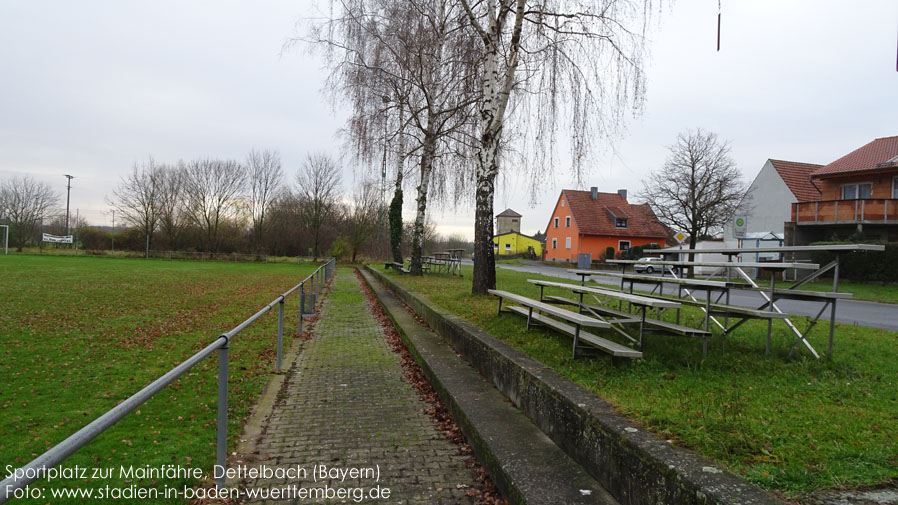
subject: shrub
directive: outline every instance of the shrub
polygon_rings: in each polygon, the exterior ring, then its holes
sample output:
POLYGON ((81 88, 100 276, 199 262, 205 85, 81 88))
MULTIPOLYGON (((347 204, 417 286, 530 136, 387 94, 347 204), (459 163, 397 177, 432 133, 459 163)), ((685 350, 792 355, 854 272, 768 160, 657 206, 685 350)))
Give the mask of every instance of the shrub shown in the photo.
POLYGON ((109 249, 111 246, 111 234, 91 227, 87 227, 79 229, 79 240, 83 249, 98 251, 109 249))
POLYGON ((607 259, 614 259, 615 255, 615 250, 613 247, 609 246, 605 249, 603 256, 601 258, 602 261, 605 261, 607 259))
POLYGON ((349 252, 350 248, 349 243, 345 236, 340 235, 332 244, 330 248, 329 255, 338 259, 339 260, 343 259, 349 252))
MULTIPOLYGON (((864 282, 875 282, 898 283, 898 271, 895 267, 898 263, 898 242, 886 243, 884 252, 875 252, 861 251, 841 253, 839 275, 840 279, 864 282)), ((835 259, 836 253, 828 251, 814 251, 811 256, 812 262, 824 265, 835 259)), ((831 245, 839 243, 847 244, 857 242, 818 242, 810 245, 831 245)))

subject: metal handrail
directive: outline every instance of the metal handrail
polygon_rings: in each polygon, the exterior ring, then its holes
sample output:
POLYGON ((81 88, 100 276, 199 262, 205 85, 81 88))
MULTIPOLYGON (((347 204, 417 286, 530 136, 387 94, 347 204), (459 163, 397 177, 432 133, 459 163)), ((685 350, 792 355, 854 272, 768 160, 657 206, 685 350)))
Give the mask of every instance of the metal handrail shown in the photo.
MULTIPOLYGON (((299 332, 302 333, 302 321, 306 305, 306 283, 310 284, 309 294, 313 308, 327 281, 334 275, 336 259, 332 258, 299 283, 229 331, 220 335, 215 341, 116 406, 61 442, 18 469, 10 476, 0 482, 0 505, 15 495, 15 491, 24 488, 68 457, 182 375, 215 351, 219 350, 218 405, 216 465, 224 470, 226 466, 228 352, 230 340, 275 306, 279 306, 276 369, 281 371, 284 308, 286 297, 300 290, 299 332), (16 473, 24 473, 25 477, 16 479, 16 473)), ((220 489, 225 485, 224 471, 220 471, 215 485, 220 489)))

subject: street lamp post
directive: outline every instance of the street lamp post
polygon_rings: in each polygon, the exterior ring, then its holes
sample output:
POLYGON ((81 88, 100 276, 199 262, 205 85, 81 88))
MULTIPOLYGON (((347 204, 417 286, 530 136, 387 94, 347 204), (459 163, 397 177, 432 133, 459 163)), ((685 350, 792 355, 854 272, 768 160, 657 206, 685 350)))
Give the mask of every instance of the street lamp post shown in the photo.
POLYGON ((63 175, 68 179, 67 184, 67 196, 66 219, 65 224, 66 230, 66 235, 70 234, 69 233, 69 218, 70 198, 71 180, 75 177, 71 175, 65 174, 63 175))

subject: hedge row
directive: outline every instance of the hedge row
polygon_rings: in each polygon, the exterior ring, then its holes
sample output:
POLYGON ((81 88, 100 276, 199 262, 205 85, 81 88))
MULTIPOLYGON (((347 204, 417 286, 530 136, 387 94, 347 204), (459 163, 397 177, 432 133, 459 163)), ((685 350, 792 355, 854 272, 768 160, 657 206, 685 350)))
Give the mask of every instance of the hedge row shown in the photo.
MULTIPOLYGON (((862 251, 846 253, 841 253, 840 269, 839 274, 840 279, 864 282, 898 283, 898 242, 885 243, 885 252, 874 252, 862 251)), ((812 252, 812 262, 824 265, 835 259, 835 252, 812 252)), ((811 245, 829 245, 840 244, 840 242, 817 242, 811 245)), ((841 242, 846 244, 850 242, 841 242)))

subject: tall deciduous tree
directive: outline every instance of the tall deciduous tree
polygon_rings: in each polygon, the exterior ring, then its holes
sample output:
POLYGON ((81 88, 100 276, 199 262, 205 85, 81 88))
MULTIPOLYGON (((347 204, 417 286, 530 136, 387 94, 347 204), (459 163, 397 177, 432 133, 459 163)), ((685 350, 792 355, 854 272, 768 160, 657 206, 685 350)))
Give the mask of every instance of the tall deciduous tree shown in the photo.
POLYGON ((313 255, 317 258, 320 254, 320 238, 322 226, 334 213, 340 194, 341 172, 335 160, 323 152, 308 155, 301 169, 296 175, 296 179, 304 220, 311 229, 313 237, 313 255))
POLYGON ((203 231, 204 248, 212 252, 218 252, 221 242, 220 228, 228 218, 234 217, 239 198, 243 190, 246 179, 246 168, 234 160, 201 159, 188 162, 185 167, 184 180, 185 210, 189 220, 203 231))
POLYGON ((729 143, 718 139, 717 134, 699 129, 679 134, 676 143, 668 148, 670 153, 662 169, 652 173, 643 183, 643 191, 637 196, 650 206, 661 221, 673 230, 680 231, 689 236, 689 248, 694 250, 697 240, 719 233, 741 204, 745 205, 746 187, 734 161, 730 156, 729 143))
POLYGON ((380 200, 377 183, 373 181, 363 181, 354 192, 352 202, 347 210, 345 222, 347 240, 351 253, 351 261, 355 262, 360 248, 366 243, 376 230, 380 208, 380 200))
MULTIPOLYGON (((471 161, 461 154, 472 144, 473 106, 477 99, 476 78, 477 67, 472 54, 476 41, 465 28, 464 15, 456 2, 445 0, 344 0, 328 22, 312 29, 312 41, 324 46, 332 66, 331 89, 337 90, 352 106, 353 113, 347 128, 353 148, 361 154, 386 148, 388 140, 395 139, 398 146, 395 155, 400 162, 407 155, 406 148, 418 158, 417 208, 412 244, 411 272, 420 274, 426 211, 431 188, 436 182, 438 187, 457 180, 451 177, 435 177, 434 172, 452 169, 457 172, 471 161)), ((397 171, 394 209, 401 205, 402 168, 397 171)), ((398 224, 394 215, 392 225, 398 224)))
POLYGON ((476 166, 475 185, 475 261, 472 292, 481 295, 495 286, 495 262, 492 244, 495 182, 500 170, 501 146, 509 125, 509 110, 520 110, 525 142, 522 147, 529 165, 533 189, 542 184, 553 165, 556 134, 561 130, 569 136, 573 174, 579 184, 584 177, 583 163, 594 141, 617 134, 622 128, 622 120, 627 110, 640 108, 645 86, 642 64, 644 48, 643 34, 652 5, 650 0, 544 0, 540 2, 521 0, 460 0, 470 23, 480 40, 481 88, 479 143, 475 151, 476 166), (559 117, 567 118, 567 123, 559 124, 559 117))
POLYGON ((26 243, 34 237, 38 225, 41 221, 50 217, 51 213, 59 208, 60 196, 46 183, 37 181, 30 177, 14 177, 0 183, 0 219, 7 219, 11 226, 10 235, 17 246, 17 250, 21 252, 26 243))
POLYGON ((283 181, 283 173, 279 152, 267 150, 251 150, 246 159, 247 167, 249 206, 252 221, 254 246, 258 248, 264 248, 264 234, 267 214, 283 181))
POLYGON ((159 223, 161 202, 160 197, 160 192, 163 170, 161 166, 157 165, 151 156, 146 163, 135 163, 131 173, 123 177, 119 185, 113 192, 114 198, 112 203, 118 211, 123 221, 140 230, 145 239, 145 253, 148 258, 153 235, 159 223))
POLYGON ((185 196, 186 165, 181 161, 176 165, 167 164, 162 166, 159 183, 159 227, 165 246, 174 249, 178 248, 181 235, 187 223, 184 200, 185 196))

